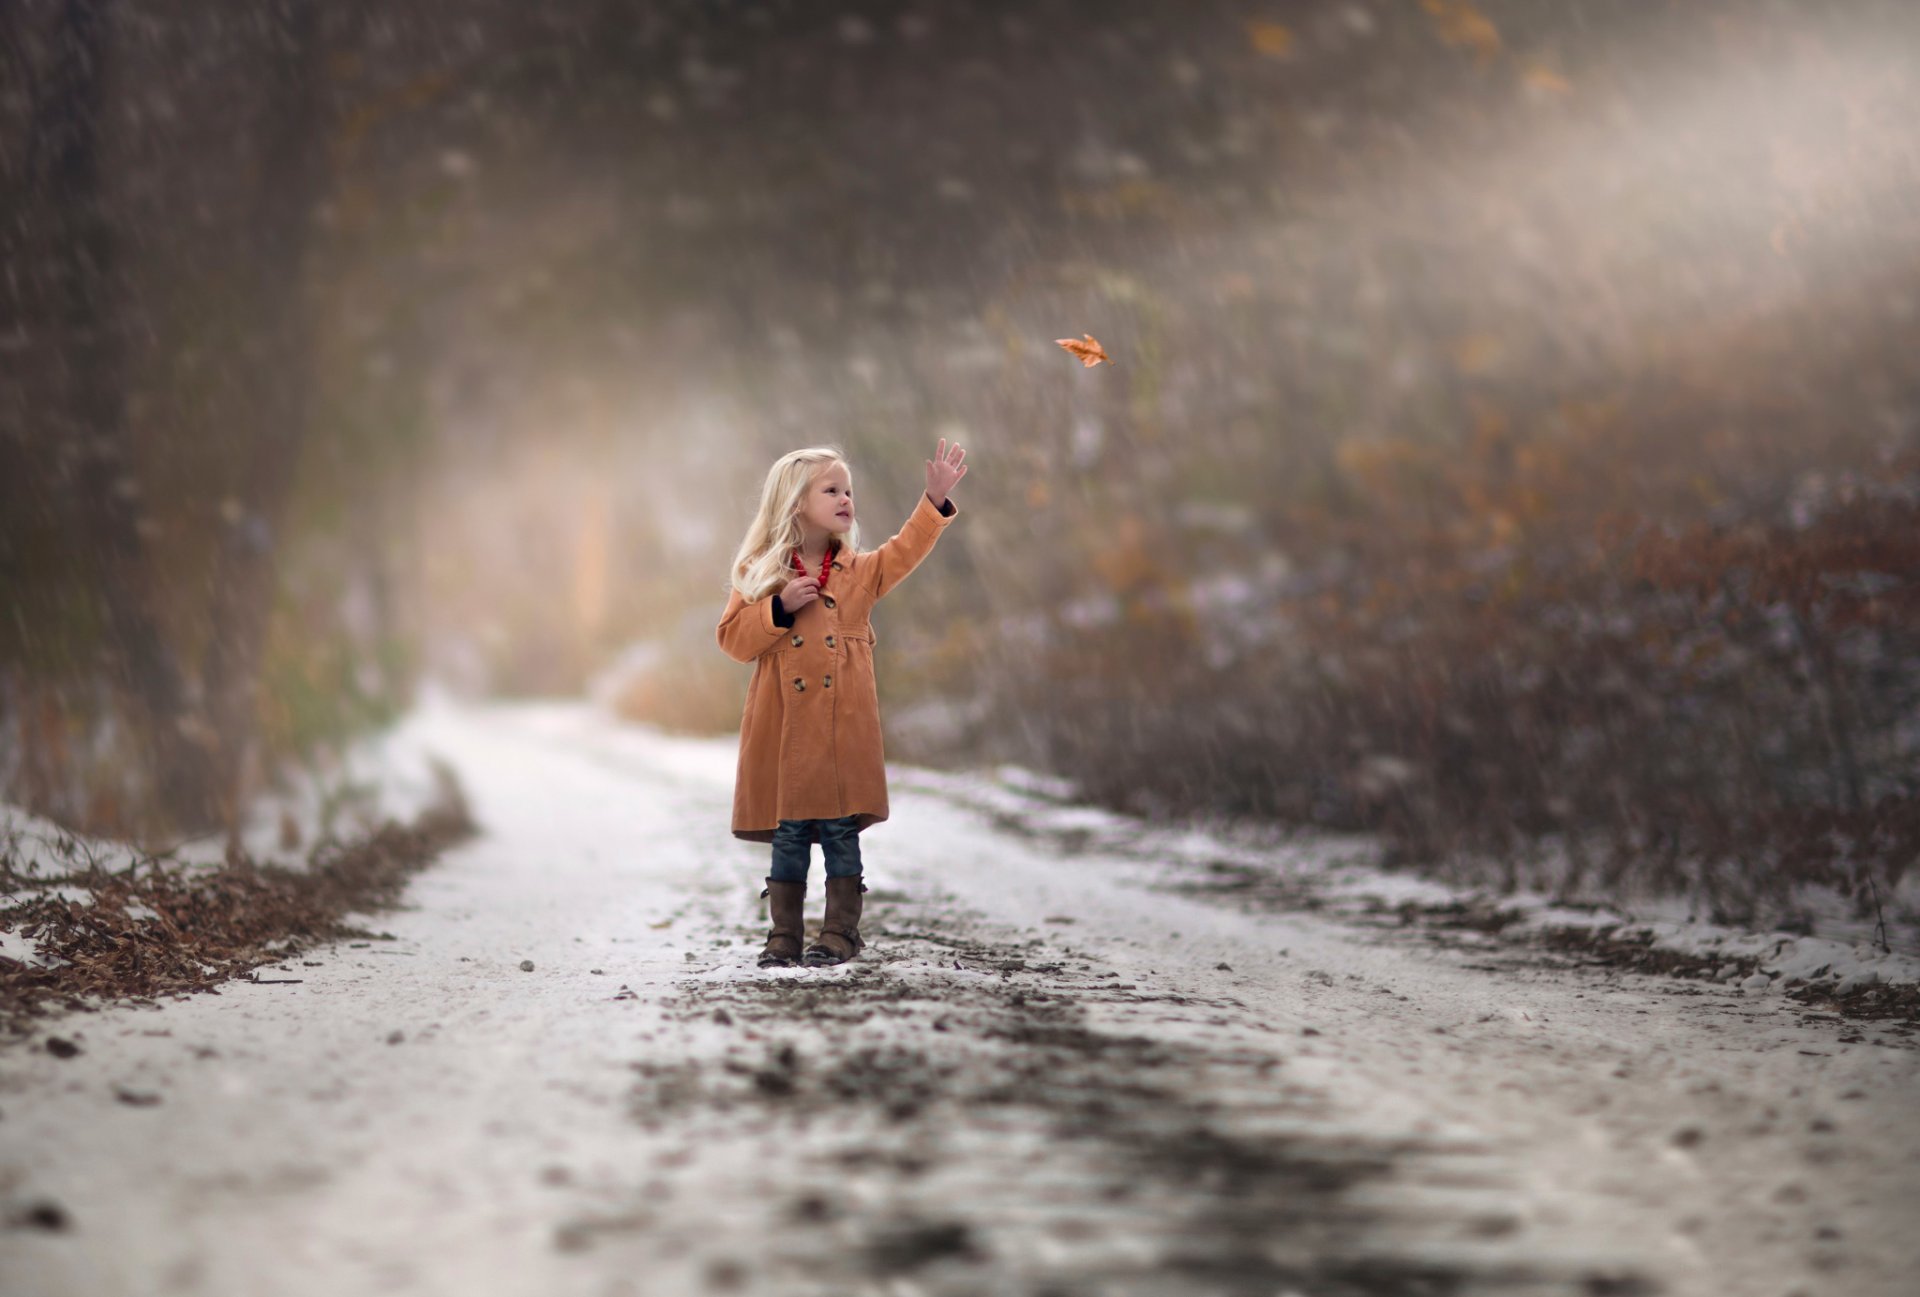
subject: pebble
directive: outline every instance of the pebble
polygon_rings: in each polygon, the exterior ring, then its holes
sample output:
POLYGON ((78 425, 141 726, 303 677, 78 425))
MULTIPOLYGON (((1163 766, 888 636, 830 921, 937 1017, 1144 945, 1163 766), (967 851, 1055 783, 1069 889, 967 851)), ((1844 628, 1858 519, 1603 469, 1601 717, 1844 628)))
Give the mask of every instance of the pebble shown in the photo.
POLYGON ((16 1216, 15 1223, 52 1231, 64 1231, 70 1227, 71 1221, 67 1211, 58 1203, 47 1199, 30 1204, 16 1216))
POLYGON ((534 970, 535 965, 529 958, 521 961, 519 966, 522 971, 530 972, 534 970))
POLYGON ((1740 989, 1748 994, 1761 992, 1770 989, 1772 984, 1771 979, 1763 973, 1755 973, 1740 983, 1740 989))

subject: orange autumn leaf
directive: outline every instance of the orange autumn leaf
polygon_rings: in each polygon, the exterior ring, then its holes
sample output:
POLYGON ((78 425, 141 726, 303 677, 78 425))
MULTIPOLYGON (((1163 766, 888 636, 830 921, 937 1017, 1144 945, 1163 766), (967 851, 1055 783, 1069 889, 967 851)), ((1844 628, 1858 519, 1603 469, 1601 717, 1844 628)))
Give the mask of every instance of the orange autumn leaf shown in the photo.
POLYGON ((1070 338, 1056 339, 1057 344, 1079 358, 1085 366, 1091 367, 1103 361, 1113 363, 1098 341, 1093 338, 1091 334, 1083 334, 1084 341, 1070 338))
POLYGON ((1495 24, 1468 0, 1420 0, 1421 7, 1431 16, 1442 40, 1452 47, 1471 49, 1483 63, 1499 54, 1503 41, 1495 24))
POLYGON ((1526 93, 1536 98, 1564 97, 1572 92, 1571 83, 1557 71, 1547 65, 1536 63, 1528 68, 1523 77, 1523 83, 1526 93))
POLYGON ((1285 57, 1291 53, 1295 42, 1292 31, 1281 23, 1262 20, 1250 20, 1246 25, 1250 42, 1258 53, 1271 57, 1285 57))

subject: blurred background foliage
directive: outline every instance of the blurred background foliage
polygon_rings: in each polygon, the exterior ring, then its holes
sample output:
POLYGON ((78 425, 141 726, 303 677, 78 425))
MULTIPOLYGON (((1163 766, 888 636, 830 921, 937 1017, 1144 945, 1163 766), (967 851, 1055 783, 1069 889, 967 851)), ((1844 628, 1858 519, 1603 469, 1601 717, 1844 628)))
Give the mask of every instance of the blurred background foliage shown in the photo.
POLYGON ((798 444, 843 446, 868 547, 906 518, 937 436, 969 447, 962 521, 877 623, 890 757, 936 762, 1021 761, 1074 778, 1090 797, 1148 815, 1217 815, 1385 830, 1403 859, 1503 861, 1510 882, 1550 845, 1583 887, 1687 886, 1721 917, 1779 916, 1795 882, 1891 889, 1914 856, 1920 476, 1920 10, 1895 0, 1813 6, 1757 0, 1267 0, 806 3, 458 0, 361 8, 290 0, 68 3, 6 9, 0 157, 8 211, 0 400, 0 780, 6 797, 88 826, 132 832, 220 820, 244 788, 401 712, 425 680, 475 696, 598 690, 633 718, 702 734, 737 726, 746 678, 711 645, 731 558, 768 462, 798 444), (1085 370, 1051 340, 1095 334, 1118 364, 1085 370))

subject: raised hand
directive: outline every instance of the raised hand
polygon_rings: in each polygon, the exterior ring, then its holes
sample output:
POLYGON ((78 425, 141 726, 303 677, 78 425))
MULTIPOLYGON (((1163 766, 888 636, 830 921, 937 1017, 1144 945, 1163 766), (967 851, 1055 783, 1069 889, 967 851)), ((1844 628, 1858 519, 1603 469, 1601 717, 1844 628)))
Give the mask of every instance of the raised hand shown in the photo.
POLYGON ((926 493, 936 507, 943 505, 950 490, 967 471, 963 462, 966 452, 956 443, 951 446, 941 437, 934 458, 925 462, 926 470, 926 493))

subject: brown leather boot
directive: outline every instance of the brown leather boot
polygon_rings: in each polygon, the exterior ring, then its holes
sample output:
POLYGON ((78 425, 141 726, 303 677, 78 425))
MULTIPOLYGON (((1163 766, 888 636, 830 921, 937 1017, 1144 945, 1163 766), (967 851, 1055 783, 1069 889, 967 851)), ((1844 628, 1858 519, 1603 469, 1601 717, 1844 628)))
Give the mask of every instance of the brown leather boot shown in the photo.
POLYGON ((771 928, 766 944, 758 959, 759 967, 791 966, 800 958, 803 934, 803 910, 806 887, 805 882, 787 882, 769 878, 762 895, 769 900, 771 928))
POLYGON ((857 929, 862 907, 862 895, 867 889, 859 876, 843 877, 829 876, 826 880, 826 902, 825 915, 819 934, 805 952, 804 961, 807 966, 835 965, 852 958, 865 944, 857 929))

